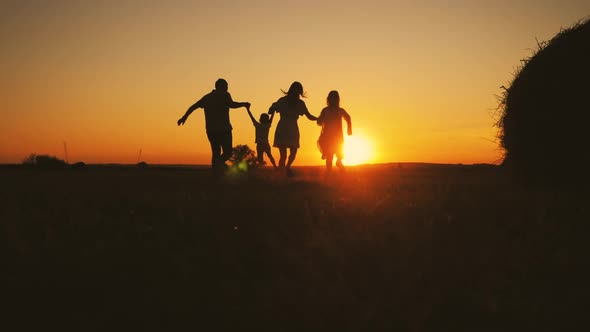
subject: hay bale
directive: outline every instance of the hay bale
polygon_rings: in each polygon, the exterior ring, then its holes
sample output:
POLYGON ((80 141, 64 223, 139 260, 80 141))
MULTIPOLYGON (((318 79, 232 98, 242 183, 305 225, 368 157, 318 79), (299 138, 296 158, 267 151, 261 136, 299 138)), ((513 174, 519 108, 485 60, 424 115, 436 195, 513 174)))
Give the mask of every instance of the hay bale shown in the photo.
POLYGON ((548 42, 540 43, 538 49, 529 59, 523 60, 523 64, 516 74, 509 88, 506 88, 500 103, 501 117, 498 123, 500 130, 499 138, 505 151, 504 165, 520 179, 533 184, 566 186, 590 183, 587 166, 590 159, 590 20, 586 19, 571 27, 560 32, 548 42))

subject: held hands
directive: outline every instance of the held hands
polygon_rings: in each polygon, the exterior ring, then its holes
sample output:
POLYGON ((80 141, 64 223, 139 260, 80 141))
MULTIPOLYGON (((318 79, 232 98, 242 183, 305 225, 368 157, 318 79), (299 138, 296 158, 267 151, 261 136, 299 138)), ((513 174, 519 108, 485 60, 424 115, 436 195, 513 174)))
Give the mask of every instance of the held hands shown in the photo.
POLYGON ((186 121, 186 117, 184 116, 182 117, 177 121, 177 125, 180 126, 180 125, 184 125, 185 121, 186 121))
POLYGON ((245 108, 249 111, 250 109, 251 103, 247 102, 243 103, 245 104, 245 108))

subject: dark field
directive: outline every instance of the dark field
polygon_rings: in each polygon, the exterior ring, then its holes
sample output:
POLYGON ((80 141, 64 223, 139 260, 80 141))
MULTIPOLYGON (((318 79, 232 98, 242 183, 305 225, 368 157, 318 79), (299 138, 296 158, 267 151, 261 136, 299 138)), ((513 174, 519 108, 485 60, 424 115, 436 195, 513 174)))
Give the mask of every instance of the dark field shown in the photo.
POLYGON ((72 328, 82 331, 139 330, 366 331, 481 331, 584 330, 588 300, 588 242, 590 214, 587 197, 525 190, 509 183, 498 167, 486 166, 383 165, 354 168, 326 179, 319 168, 296 168, 298 176, 290 180, 267 171, 214 181, 207 170, 108 167, 79 170, 27 170, 7 167, 0 170, 1 274, 3 317, 0 326, 31 328, 72 328))

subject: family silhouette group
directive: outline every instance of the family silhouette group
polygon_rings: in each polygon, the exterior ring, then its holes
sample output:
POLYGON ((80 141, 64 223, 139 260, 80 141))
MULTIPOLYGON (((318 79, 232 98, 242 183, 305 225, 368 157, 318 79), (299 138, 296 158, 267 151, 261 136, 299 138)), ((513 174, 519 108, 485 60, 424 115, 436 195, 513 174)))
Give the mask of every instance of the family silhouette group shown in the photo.
POLYGON ((287 176, 293 176, 291 166, 295 160, 300 144, 300 135, 298 125, 299 117, 305 115, 309 120, 314 121, 322 127, 320 136, 318 140, 318 147, 325 161, 326 171, 331 171, 334 157, 336 157, 336 166, 343 169, 343 136, 342 119, 347 122, 347 134, 352 136, 352 125, 350 116, 340 105, 340 97, 338 91, 330 91, 327 97, 327 107, 323 108, 318 118, 314 116, 308 110, 304 101, 305 95, 301 82, 293 82, 287 91, 280 90, 285 94, 271 105, 267 113, 262 113, 257 121, 250 109, 251 104, 247 102, 234 102, 228 90, 228 82, 223 79, 218 79, 215 84, 215 89, 192 105, 177 122, 179 126, 184 124, 191 113, 198 108, 204 108, 206 131, 211 148, 213 173, 217 175, 222 174, 228 168, 226 161, 230 159, 233 150, 232 139, 232 128, 229 117, 229 109, 245 107, 255 128, 255 140, 258 163, 263 164, 265 153, 275 169, 284 170, 287 176), (279 148, 279 161, 277 165, 272 155, 269 139, 269 131, 276 113, 281 114, 275 132, 273 147, 279 148))

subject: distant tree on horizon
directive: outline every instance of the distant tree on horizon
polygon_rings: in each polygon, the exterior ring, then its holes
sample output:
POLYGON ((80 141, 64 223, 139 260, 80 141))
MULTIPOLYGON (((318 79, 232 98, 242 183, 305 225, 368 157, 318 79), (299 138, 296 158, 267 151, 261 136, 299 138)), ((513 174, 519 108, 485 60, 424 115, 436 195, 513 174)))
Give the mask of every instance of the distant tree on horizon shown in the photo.
POLYGON ((65 161, 54 156, 43 154, 39 155, 39 154, 32 153, 23 160, 22 164, 26 166, 31 166, 43 168, 64 168, 67 164, 65 161))
POLYGON ((233 152, 230 160, 233 168, 242 171, 246 171, 249 169, 257 166, 257 160, 255 152, 247 145, 238 145, 233 148, 233 152))

